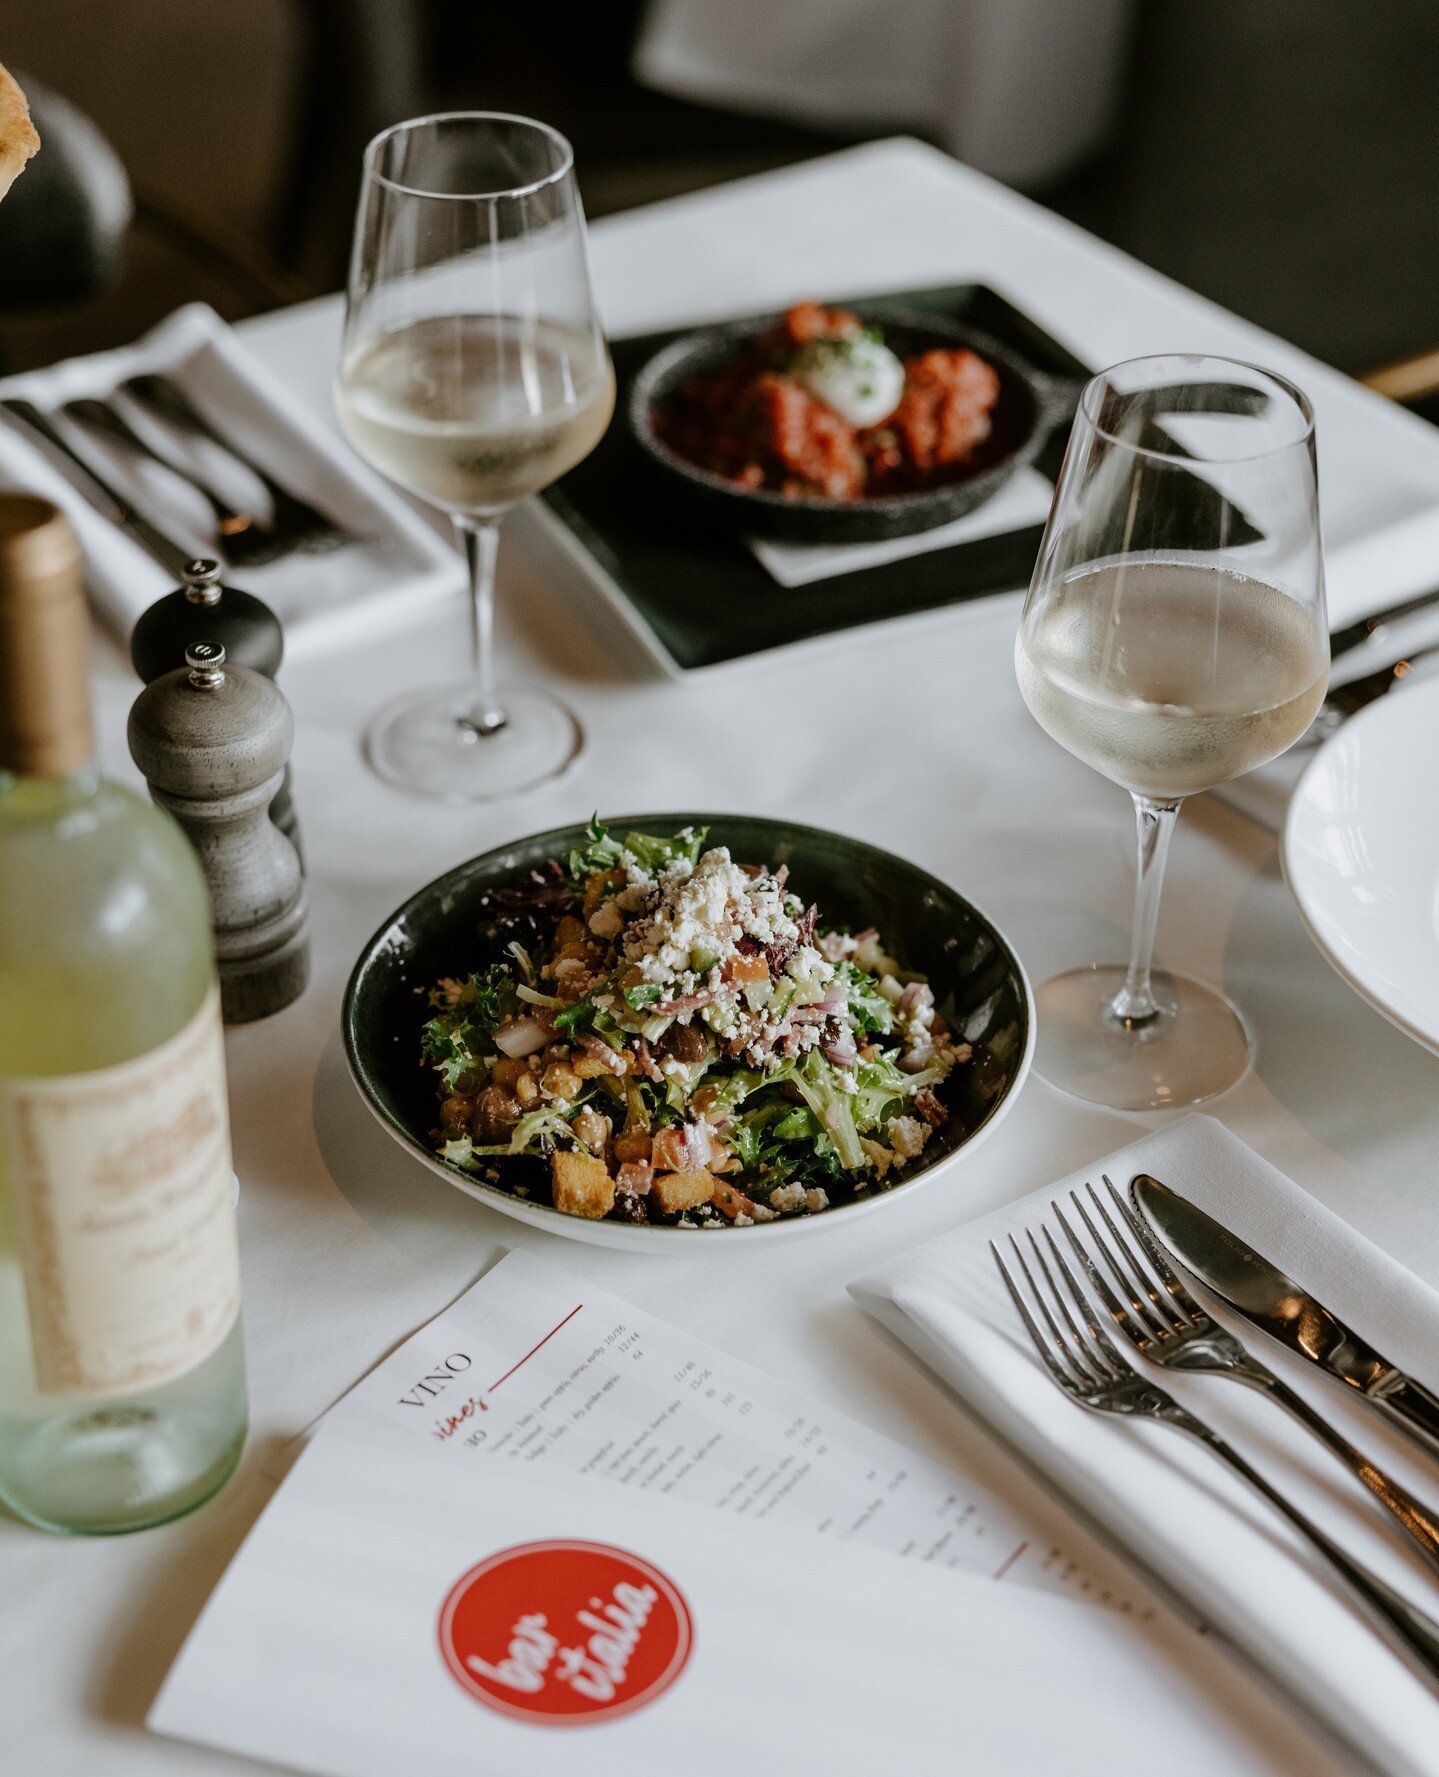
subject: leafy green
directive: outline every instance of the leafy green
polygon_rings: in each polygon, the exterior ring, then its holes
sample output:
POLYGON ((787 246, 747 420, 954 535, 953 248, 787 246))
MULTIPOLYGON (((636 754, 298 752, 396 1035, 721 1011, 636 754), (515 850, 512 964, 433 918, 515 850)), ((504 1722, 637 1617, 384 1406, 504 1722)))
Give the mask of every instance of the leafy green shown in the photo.
POLYGON ((422 1055, 434 1066, 447 1092, 453 1092, 462 1076, 480 1065, 480 1059, 494 1031, 516 1004, 514 987, 503 964, 496 963, 468 978, 451 1005, 442 1005, 435 1016, 423 1026, 421 1035, 422 1055))
POLYGON ((595 871, 612 869, 618 864, 623 848, 594 813, 587 827, 585 843, 571 849, 567 857, 567 868, 572 879, 579 881, 595 871))
POLYGON ((873 978, 850 962, 840 964, 837 972, 844 987, 854 1027, 858 1035, 887 1034, 893 1029, 893 1012, 890 1003, 879 990, 873 978))
POLYGON ((843 1075, 819 1050, 811 1050, 793 1076, 795 1085, 831 1142, 843 1166, 850 1171, 863 1170, 869 1163, 861 1145, 843 1075))
POLYGON ((595 814, 587 825, 584 843, 571 849, 566 860, 570 877, 577 883, 594 872, 614 870, 627 852, 648 874, 655 875, 667 864, 682 858, 694 863, 698 858, 706 836, 706 829, 685 829, 672 836, 647 835, 634 831, 626 833, 622 841, 614 836, 595 814))
POLYGON ((623 998, 632 1010, 639 1011, 661 1000, 664 994, 663 988, 658 983, 643 983, 624 990, 623 998))
POLYGON ((692 829, 687 828, 672 836, 662 837, 641 834, 633 831, 626 834, 623 849, 631 854, 647 873, 655 876, 665 865, 682 858, 693 864, 698 861, 707 833, 707 828, 692 829))

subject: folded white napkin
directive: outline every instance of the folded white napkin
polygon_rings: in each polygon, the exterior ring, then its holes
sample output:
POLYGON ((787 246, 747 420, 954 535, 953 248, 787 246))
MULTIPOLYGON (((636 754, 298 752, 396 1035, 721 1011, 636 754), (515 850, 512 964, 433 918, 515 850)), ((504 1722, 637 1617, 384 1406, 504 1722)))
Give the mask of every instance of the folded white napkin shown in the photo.
POLYGON ((967 515, 924 532, 873 542, 832 545, 794 543, 759 537, 745 538, 762 567, 782 586, 793 588, 982 538, 1042 525, 1047 518, 1053 494, 1052 483, 1035 468, 1024 468, 989 499, 967 515))
MULTIPOLYGON (((1200 1446, 1168 1427, 1088 1413, 1063 1396, 1043 1370, 994 1266, 988 1245, 1043 1219, 1052 1200, 1105 1171, 1122 1190, 1139 1171, 1148 1171, 1197 1203, 1304 1285, 1398 1365, 1434 1382, 1439 1297, 1211 1119, 1195 1116, 1094 1163, 1093 1167, 919 1248, 850 1286, 853 1296, 952 1386, 971 1409, 1022 1453, 1053 1487, 1334 1733, 1388 1773, 1439 1772, 1439 1700, 1371 1630, 1312 1552, 1258 1496, 1200 1446)), ((1225 1378, 1168 1376, 1164 1386, 1253 1460, 1270 1480, 1346 1548, 1438 1618, 1439 1583, 1405 1552, 1368 1494, 1307 1434, 1269 1401, 1225 1378)), ((1439 1502, 1439 1462, 1428 1462, 1362 1404, 1241 1321, 1221 1315, 1260 1356, 1420 1497, 1439 1502)))
MULTIPOLYGON (((324 554, 296 553, 270 563, 225 570, 224 579, 265 599, 281 617, 290 653, 413 609, 421 600, 451 592, 464 582, 459 554, 408 503, 339 443, 246 351, 230 328, 204 304, 183 307, 131 346, 68 361, 0 381, 0 396, 24 397, 47 413, 76 396, 108 397, 123 379, 146 370, 170 375, 219 433, 281 485, 354 533, 355 542, 324 554)), ((140 546, 96 511, 54 454, 17 423, 0 414, 0 486, 28 490, 56 500, 71 516, 85 552, 88 583, 97 606, 123 638, 143 610, 175 582, 140 546)), ((196 556, 216 555, 210 509, 194 489, 164 469, 141 463, 123 446, 111 447, 58 415, 54 425, 157 529, 196 556)), ((267 508, 267 496, 257 479, 226 453, 201 445, 194 454, 162 426, 161 437, 174 441, 178 457, 219 482, 232 502, 267 508)))

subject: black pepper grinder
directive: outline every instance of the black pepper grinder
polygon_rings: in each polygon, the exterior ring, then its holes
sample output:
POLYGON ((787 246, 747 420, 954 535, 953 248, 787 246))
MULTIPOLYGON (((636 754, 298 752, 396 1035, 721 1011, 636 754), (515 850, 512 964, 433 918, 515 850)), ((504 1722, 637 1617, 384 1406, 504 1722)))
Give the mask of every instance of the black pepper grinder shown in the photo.
POLYGON ((209 891, 225 1022, 238 1023, 265 1017, 291 1003, 305 989, 309 968, 305 894, 295 847, 268 816, 288 755, 293 732, 292 712, 279 690, 263 673, 231 666, 221 645, 199 640, 188 648, 184 667, 154 679, 133 705, 127 729, 131 754, 148 781, 153 799, 176 817, 198 853, 209 891))
MULTIPOLYGON (((280 621, 266 602, 239 588, 222 586, 220 565, 212 559, 200 558, 189 563, 182 573, 182 585, 165 595, 141 614, 132 631, 130 650, 134 668, 146 684, 185 665, 187 650, 199 639, 220 644, 228 663, 274 678, 282 661, 284 642, 280 621)), ((270 817, 291 842, 304 870, 304 862, 293 800, 291 770, 287 762, 282 784, 270 808, 270 817)))

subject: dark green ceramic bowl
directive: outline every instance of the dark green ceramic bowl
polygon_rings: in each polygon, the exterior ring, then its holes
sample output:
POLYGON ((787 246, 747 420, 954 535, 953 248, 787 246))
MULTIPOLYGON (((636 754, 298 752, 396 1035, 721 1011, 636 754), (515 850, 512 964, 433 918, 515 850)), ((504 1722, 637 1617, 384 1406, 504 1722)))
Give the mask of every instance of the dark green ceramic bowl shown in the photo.
POLYGON ((994 1127, 1009 1108, 1030 1065, 1034 1025, 1031 993, 1023 966, 994 924, 952 887, 888 852, 825 830, 759 817, 686 811, 612 817, 612 829, 669 833, 688 825, 708 828, 710 843, 726 845, 737 861, 788 865, 795 892, 819 905, 821 924, 879 928, 887 949, 907 967, 929 976, 942 1012, 975 1049, 975 1060, 955 1073, 941 1093, 952 1114, 898 1184, 820 1213, 707 1233, 574 1217, 485 1183, 441 1160, 428 1143, 438 1110, 432 1075, 420 1062, 420 1029, 430 1012, 424 990, 444 975, 465 975, 487 960, 479 931, 484 894, 583 842, 583 827, 564 827, 518 841, 460 865, 417 892, 384 923, 363 949, 350 978, 343 1006, 344 1041, 351 1073, 374 1115, 418 1160, 469 1194, 522 1221, 574 1238, 614 1247, 673 1250, 677 1239, 706 1249, 813 1235, 848 1222, 932 1181, 942 1166, 994 1127))

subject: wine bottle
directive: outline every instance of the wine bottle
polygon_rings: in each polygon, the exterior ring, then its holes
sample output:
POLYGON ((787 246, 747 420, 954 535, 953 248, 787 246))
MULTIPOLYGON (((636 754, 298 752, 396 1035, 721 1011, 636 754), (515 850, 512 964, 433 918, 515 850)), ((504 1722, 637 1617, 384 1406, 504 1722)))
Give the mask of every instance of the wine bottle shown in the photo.
POLYGON ((0 1498, 25 1520, 53 1530, 95 1534, 136 1529, 175 1517, 210 1496, 232 1471, 244 1442, 247 1414, 223 1046, 206 888, 194 853, 171 816, 95 771, 86 669, 88 626, 77 545, 66 519, 47 501, 0 494, 0 1498))

